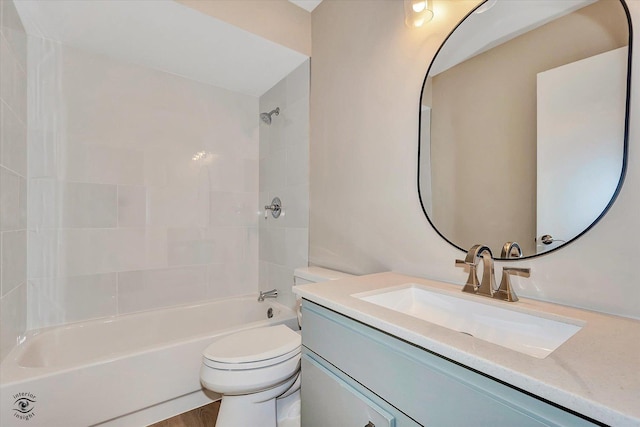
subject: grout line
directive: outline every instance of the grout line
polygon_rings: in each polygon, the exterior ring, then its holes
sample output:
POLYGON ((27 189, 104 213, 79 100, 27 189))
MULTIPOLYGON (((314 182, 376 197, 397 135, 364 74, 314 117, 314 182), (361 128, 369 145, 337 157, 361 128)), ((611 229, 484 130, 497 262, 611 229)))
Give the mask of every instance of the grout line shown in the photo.
POLYGON ((3 164, 0 164, 0 167, 13 174, 17 176, 26 180, 28 180, 27 176, 24 176, 22 175, 18 172, 10 168, 3 164))

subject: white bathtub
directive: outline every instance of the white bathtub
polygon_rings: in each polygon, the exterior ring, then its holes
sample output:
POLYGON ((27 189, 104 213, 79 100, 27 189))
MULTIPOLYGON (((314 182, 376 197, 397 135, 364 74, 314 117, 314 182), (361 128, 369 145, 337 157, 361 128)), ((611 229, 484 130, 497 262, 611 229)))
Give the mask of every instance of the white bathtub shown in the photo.
POLYGON ((295 313, 282 305, 268 301, 258 303, 255 295, 213 301, 202 304, 158 310, 44 329, 28 334, 26 340, 12 351, 0 365, 0 425, 7 427, 27 425, 53 427, 91 426, 104 423, 105 426, 142 426, 205 404, 219 396, 204 393, 198 380, 202 350, 216 338, 240 330, 283 323, 295 329, 298 325, 295 313), (24 415, 18 410, 19 400, 27 398, 33 401, 28 408, 34 408, 24 415), (273 308, 274 317, 267 319, 267 310, 273 308))

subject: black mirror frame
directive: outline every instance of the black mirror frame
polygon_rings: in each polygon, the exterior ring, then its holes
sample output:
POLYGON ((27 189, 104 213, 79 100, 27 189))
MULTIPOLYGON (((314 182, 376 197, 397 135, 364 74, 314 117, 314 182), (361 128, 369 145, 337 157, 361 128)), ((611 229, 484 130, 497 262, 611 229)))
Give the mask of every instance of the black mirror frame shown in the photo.
MULTIPOLYGON (((576 236, 561 245, 544 252, 525 256, 518 258, 495 258, 496 260, 505 261, 519 261, 525 259, 529 259, 550 254, 572 243, 590 230, 604 217, 616 200, 620 192, 625 179, 628 163, 628 150, 629 128, 632 64, 633 30, 631 18, 629 10, 625 0, 619 0, 624 10, 627 19, 629 39, 628 44, 627 79, 627 87, 625 106, 626 106, 623 145, 623 160, 620 177, 615 191, 611 199, 602 212, 588 227, 576 236)), ((423 83, 418 106, 419 117, 418 128, 418 146, 417 183, 418 195, 421 208, 427 220, 440 237, 453 246, 463 252, 467 252, 469 248, 463 248, 455 244, 442 234, 434 224, 425 209, 420 188, 421 133, 422 123, 422 99, 426 83, 432 66, 437 56, 453 33, 458 29, 463 22, 479 8, 489 0, 485 0, 470 11, 452 30, 443 41, 433 57, 427 70, 423 83)))

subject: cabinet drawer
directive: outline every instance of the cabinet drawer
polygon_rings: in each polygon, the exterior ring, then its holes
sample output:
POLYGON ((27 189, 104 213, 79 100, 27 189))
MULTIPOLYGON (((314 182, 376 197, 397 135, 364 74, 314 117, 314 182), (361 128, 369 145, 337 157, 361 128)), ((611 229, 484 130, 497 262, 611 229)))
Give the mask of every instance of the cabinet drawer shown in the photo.
POLYGON ((321 365, 307 354, 302 357, 302 387, 302 425, 309 427, 341 426, 348 427, 395 427, 395 420, 393 416, 321 365))
POLYGON ((594 426, 590 422, 429 352, 310 302, 303 301, 303 345, 401 411, 422 425, 451 427, 472 425, 480 426, 495 426, 510 425, 522 427, 557 426, 594 426))

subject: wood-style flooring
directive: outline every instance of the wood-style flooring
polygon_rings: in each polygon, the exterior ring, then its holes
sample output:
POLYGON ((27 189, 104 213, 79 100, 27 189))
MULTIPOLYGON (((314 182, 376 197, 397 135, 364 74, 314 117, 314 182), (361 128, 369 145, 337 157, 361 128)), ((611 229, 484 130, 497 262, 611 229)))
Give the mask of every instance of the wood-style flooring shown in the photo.
POLYGON ((220 400, 190 411, 159 422, 148 427, 213 427, 215 424, 220 404, 220 400))

